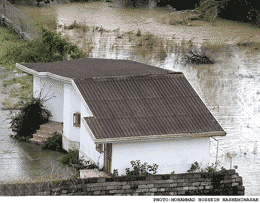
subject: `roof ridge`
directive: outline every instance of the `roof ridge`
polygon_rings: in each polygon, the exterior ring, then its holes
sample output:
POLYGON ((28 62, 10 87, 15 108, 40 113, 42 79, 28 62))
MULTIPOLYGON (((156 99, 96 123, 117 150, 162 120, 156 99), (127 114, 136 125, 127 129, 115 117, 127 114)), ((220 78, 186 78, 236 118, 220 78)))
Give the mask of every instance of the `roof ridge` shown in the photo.
POLYGON ((89 78, 87 77, 85 78, 73 79, 78 81, 87 80, 102 80, 119 79, 117 80, 124 79, 131 79, 136 78, 134 79, 141 78, 150 78, 148 77, 152 78, 166 76, 180 75, 183 76, 185 75, 181 72, 168 71, 168 73, 166 74, 148 74, 136 75, 132 75, 116 76, 110 76, 94 77, 89 78))

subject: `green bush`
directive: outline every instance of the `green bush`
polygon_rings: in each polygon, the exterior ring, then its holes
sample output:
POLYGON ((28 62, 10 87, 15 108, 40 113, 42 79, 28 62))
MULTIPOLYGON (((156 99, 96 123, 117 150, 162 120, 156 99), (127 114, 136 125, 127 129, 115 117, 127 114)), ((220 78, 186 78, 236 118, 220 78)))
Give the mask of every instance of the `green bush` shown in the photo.
POLYGON ((63 153, 66 152, 62 147, 62 135, 57 133, 54 136, 43 145, 42 144, 41 149, 45 150, 49 150, 63 152, 63 153))
POLYGON ((44 107, 43 105, 44 99, 32 97, 27 100, 28 101, 22 102, 20 104, 20 109, 19 113, 15 116, 11 118, 11 128, 14 133, 15 133, 14 138, 21 140, 27 141, 31 138, 33 133, 35 133, 37 129, 39 129, 40 125, 48 122, 50 117, 52 116, 51 112, 44 107))
POLYGON ((75 170, 88 169, 94 169, 99 167, 96 164, 89 161, 84 161, 84 160, 79 158, 79 151, 77 150, 69 150, 67 154, 62 157, 60 161, 64 166, 73 166, 75 170))
POLYGON ((36 40, 28 43, 23 46, 15 47, 10 48, 7 53, 3 59, 7 61, 13 61, 16 63, 44 63, 60 61, 64 60, 65 53, 68 53, 72 59, 86 58, 86 53, 82 50, 72 43, 67 41, 61 37, 61 33, 56 33, 43 27, 42 30, 42 34, 41 39, 36 40))
POLYGON ((62 157, 60 161, 63 165, 66 165, 71 166, 71 164, 75 164, 79 159, 79 152, 76 150, 69 150, 67 154, 62 157))
POLYGON ((126 173, 127 176, 134 177, 145 177, 149 175, 150 174, 156 174, 157 172, 158 166, 157 164, 149 165, 148 165, 146 161, 143 165, 140 161, 141 160, 137 160, 135 161, 131 161, 132 169, 128 168, 125 169, 126 173))
POLYGON ((197 161, 192 164, 190 169, 186 171, 189 172, 210 172, 225 171, 226 169, 222 166, 219 170, 219 167, 218 169, 219 163, 212 163, 212 164, 207 166, 205 169, 201 168, 201 163, 200 165, 197 161))

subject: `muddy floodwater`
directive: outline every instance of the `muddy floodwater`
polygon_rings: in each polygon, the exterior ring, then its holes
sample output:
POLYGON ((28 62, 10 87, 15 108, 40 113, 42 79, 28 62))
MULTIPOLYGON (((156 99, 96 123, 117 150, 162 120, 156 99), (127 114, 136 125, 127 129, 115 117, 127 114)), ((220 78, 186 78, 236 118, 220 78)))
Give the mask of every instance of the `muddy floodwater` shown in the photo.
MULTIPOLYGON (((12 134, 10 127, 10 110, 0 110, 0 183, 32 182, 44 180, 49 180, 59 178, 66 178, 70 177, 72 171, 67 168, 62 166, 58 160, 62 157, 62 153, 41 150, 39 146, 35 146, 29 143, 20 143, 14 139, 9 136, 12 134)), ((2 108, 2 101, 8 97, 7 91, 2 84, 4 79, 0 79, 0 88, 1 92, 0 97, 1 105, 0 103, 0 108, 2 108)), ((0 75, 3 75, 4 73, 2 68, 0 68, 0 75)), ((15 75, 11 73, 11 77, 15 77, 15 75)), ((15 109, 13 112, 13 114, 17 112, 15 109)))
MULTIPOLYGON (((260 141, 260 53, 257 49, 253 51, 246 47, 239 47, 234 44, 240 40, 249 37, 255 40, 259 39, 260 29, 248 32, 245 27, 232 27, 232 25, 224 27, 215 26, 214 28, 207 26, 200 27, 196 26, 171 26, 161 23, 159 16, 163 14, 158 11, 141 12, 140 10, 135 12, 126 12, 108 3, 102 4, 87 4, 57 5, 51 8, 59 20, 68 25, 74 21, 85 22, 90 26, 102 27, 112 32, 93 34, 96 36, 81 35, 79 30, 64 30, 62 36, 68 38, 75 43, 78 43, 84 50, 84 46, 94 46, 90 57, 99 58, 122 59, 134 60, 170 70, 183 72, 186 77, 223 128, 228 134, 224 137, 215 137, 218 141, 218 162, 227 169, 234 168, 243 179, 246 195, 260 195, 260 151, 259 147, 260 141), (197 45, 204 41, 218 42, 222 45, 216 50, 211 52, 211 56, 216 60, 216 64, 206 65, 188 65, 183 63, 174 52, 168 52, 166 56, 159 59, 149 54, 141 54, 132 47, 136 46, 124 32, 135 31, 139 29, 149 31, 165 39, 175 36, 180 40, 184 38, 188 40, 192 38, 197 45), (83 44, 82 39, 87 39, 83 44)), ((25 175, 34 176, 32 172, 45 173, 50 173, 51 167, 47 167, 58 155, 46 153, 35 148, 29 148, 21 145, 9 137, 10 132, 5 121, 7 111, 0 111, 1 121, 0 126, 1 130, 0 145, 0 182, 3 178, 10 177, 16 179, 25 175)), ((210 163, 216 162, 217 141, 211 138, 210 151, 210 163)), ((62 173, 67 174, 66 169, 60 169, 62 173)))

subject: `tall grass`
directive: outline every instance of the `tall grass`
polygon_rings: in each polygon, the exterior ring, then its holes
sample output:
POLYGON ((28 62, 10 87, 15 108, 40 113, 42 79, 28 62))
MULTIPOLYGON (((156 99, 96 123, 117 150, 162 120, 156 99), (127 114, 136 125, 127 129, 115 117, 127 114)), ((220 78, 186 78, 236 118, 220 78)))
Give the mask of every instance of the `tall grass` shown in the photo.
MULTIPOLYGON (((19 37, 19 35, 12 30, 8 28, 1 26, 0 27, 0 50, 1 48, 0 57, 0 64, 5 65, 2 62, 1 57, 2 57, 6 54, 8 49, 13 48, 17 48, 27 43, 19 37)), ((6 67, 9 68, 9 67, 10 66, 6 67)))

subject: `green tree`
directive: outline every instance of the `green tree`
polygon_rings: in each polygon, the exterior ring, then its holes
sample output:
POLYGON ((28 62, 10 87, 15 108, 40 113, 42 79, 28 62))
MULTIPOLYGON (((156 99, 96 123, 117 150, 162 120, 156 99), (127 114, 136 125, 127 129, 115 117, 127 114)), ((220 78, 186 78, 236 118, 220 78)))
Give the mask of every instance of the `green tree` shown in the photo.
POLYGON ((69 42, 62 38, 60 33, 56 33, 46 28, 42 28, 42 35, 40 39, 27 43, 23 46, 17 47, 13 47, 8 50, 3 60, 9 61, 13 61, 15 63, 44 63, 60 61, 64 60, 64 57, 66 53, 70 54, 71 58, 74 59, 84 58, 87 57, 86 53, 74 44, 69 42))

